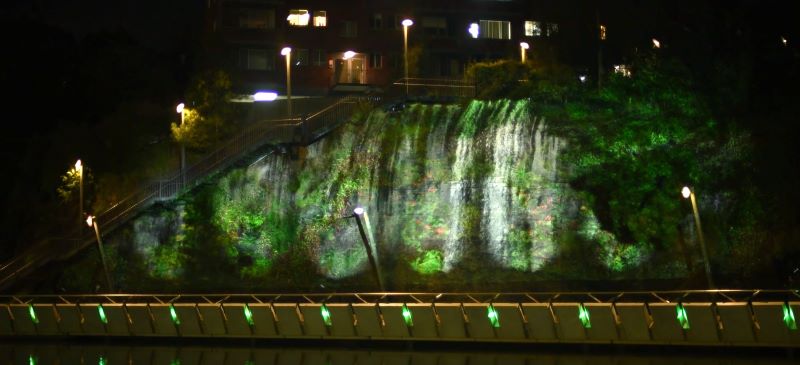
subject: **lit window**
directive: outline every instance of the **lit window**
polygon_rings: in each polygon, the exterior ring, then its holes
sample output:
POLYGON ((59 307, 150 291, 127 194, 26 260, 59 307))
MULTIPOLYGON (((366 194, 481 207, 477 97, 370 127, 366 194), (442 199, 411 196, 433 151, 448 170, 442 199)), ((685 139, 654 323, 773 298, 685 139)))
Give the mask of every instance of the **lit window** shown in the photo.
POLYGON ((308 26, 310 17, 308 10, 298 9, 291 9, 289 15, 287 19, 290 25, 295 26, 308 26))
POLYGON ((606 40, 606 26, 604 25, 600 25, 599 34, 600 40, 606 40))
POLYGON ((547 36, 552 36, 558 33, 559 29, 559 28, 558 24, 554 23, 548 23, 546 24, 547 36))
POLYGON ((623 65, 615 65, 614 67, 614 71, 615 73, 625 77, 631 77, 632 74, 629 65, 623 65))
POLYGON ((541 36, 542 34, 542 23, 537 21, 525 21, 525 36, 541 36))
POLYGON ((314 27, 326 27, 327 25, 327 15, 326 11, 314 11, 313 24, 314 27))
POLYGON ((381 53, 371 53, 370 56, 370 67, 374 69, 379 69, 383 67, 383 57, 381 53))
POLYGON ((357 23, 352 21, 343 21, 342 24, 343 24, 342 29, 341 35, 344 37, 352 38, 357 36, 357 23))
POLYGON ((500 39, 511 39, 511 25, 510 21, 482 20, 480 20, 480 32, 481 38, 500 39))
POLYGON ((381 29, 383 24, 383 19, 382 14, 373 14, 371 23, 372 29, 381 29))

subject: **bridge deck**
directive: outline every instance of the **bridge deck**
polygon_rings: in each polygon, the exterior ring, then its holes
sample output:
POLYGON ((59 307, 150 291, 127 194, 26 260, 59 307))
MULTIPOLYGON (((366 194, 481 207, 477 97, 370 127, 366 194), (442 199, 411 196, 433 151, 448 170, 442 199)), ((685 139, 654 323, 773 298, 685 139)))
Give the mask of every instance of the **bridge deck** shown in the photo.
POLYGON ((122 294, 65 296, 0 296, 0 337, 102 337, 265 338, 310 339, 511 342, 526 343, 584 343, 672 345, 799 347, 800 343, 794 312, 800 310, 800 299, 795 291, 762 291, 717 290, 707 291, 611 293, 387 293, 311 294, 137 295, 122 294))

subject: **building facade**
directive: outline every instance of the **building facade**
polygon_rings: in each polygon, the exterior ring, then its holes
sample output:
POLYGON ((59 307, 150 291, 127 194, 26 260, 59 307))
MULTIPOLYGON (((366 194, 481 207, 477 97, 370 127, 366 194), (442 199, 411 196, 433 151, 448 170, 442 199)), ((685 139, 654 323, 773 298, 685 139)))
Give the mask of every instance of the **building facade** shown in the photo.
POLYGON ((267 0, 208 0, 207 30, 212 47, 206 51, 213 53, 217 64, 231 71, 237 92, 248 93, 258 90, 276 90, 281 93, 285 92, 287 65, 281 49, 291 46, 290 65, 293 94, 318 95, 345 88, 356 90, 384 86, 404 77, 404 35, 402 21, 410 18, 414 23, 407 29, 409 77, 440 78, 461 78, 469 62, 498 59, 520 59, 520 41, 530 44, 532 53, 537 47, 560 42, 562 31, 559 20, 547 16, 528 1, 468 0, 405 1, 377 0, 305 0, 289 1, 267 0))

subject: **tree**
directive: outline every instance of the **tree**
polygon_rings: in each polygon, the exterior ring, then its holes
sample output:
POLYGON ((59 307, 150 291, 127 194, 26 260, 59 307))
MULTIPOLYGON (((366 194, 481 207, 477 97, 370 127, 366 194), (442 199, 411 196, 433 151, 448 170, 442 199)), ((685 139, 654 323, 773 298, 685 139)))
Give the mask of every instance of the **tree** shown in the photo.
POLYGON ((580 189, 591 193, 595 211, 604 228, 614 233, 622 242, 665 248, 678 240, 680 223, 687 213, 679 194, 680 187, 686 185, 707 188, 716 173, 704 162, 716 159, 718 153, 723 153, 716 142, 727 138, 718 131, 710 110, 700 96, 693 90, 689 73, 680 63, 650 55, 638 59, 634 64, 632 76, 612 75, 605 87, 565 106, 566 117, 570 124, 564 128, 574 141, 569 157, 574 166, 572 184, 580 189))
POLYGON ((181 124, 172 123, 171 128, 173 136, 177 142, 190 148, 198 150, 203 150, 213 147, 233 129, 233 123, 236 119, 235 110, 230 101, 233 95, 231 91, 231 81, 229 76, 226 72, 219 70, 205 72, 195 79, 187 92, 187 105, 184 109, 183 120, 181 124))

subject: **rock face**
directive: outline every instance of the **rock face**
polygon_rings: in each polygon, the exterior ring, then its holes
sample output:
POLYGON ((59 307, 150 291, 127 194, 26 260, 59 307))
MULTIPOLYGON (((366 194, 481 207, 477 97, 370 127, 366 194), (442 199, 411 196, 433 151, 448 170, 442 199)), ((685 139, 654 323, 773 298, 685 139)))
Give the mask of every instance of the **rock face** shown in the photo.
MULTIPOLYGON (((120 246, 118 260, 147 263, 137 272, 187 288, 306 288, 314 290, 325 284, 373 289, 371 270, 352 210, 364 207, 365 232, 375 252, 389 289, 481 288, 494 290, 510 280, 517 283, 608 270, 618 249, 615 237, 601 230, 593 214, 565 182, 569 168, 561 156, 568 147, 565 141, 549 131, 548 122, 531 114, 529 101, 473 101, 465 105, 408 105, 402 112, 371 111, 296 155, 274 152, 255 157, 249 166, 230 170, 186 195, 176 207, 153 208, 174 222, 162 222, 148 212, 111 236, 108 242, 120 246), (564 254, 578 257, 578 269, 565 269, 564 254), (168 261, 158 263, 159 257, 169 257, 168 261), (145 256, 133 261, 131 255, 145 256)), ((114 274, 122 280, 133 271, 118 266, 114 274)), ((634 265, 646 259, 646 253, 638 252, 629 263, 634 265)))

